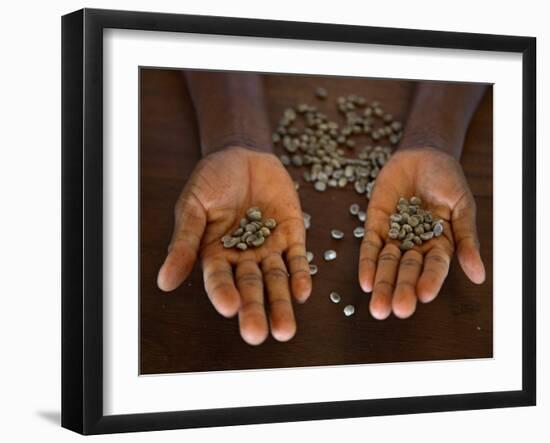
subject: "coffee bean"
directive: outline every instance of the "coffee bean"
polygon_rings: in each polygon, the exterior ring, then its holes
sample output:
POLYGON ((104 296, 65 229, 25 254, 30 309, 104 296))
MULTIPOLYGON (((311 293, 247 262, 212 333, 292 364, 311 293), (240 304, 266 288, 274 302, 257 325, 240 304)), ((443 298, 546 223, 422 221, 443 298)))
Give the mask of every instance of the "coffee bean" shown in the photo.
POLYGON ((405 220, 403 220, 403 215, 401 214, 392 214, 390 217, 390 221, 393 222, 397 223, 401 223, 405 220))
POLYGON ((245 227, 245 231, 253 233, 255 233, 258 229, 256 225, 251 223, 248 223, 245 227))
POLYGON ((257 221, 261 220, 262 216, 262 214, 258 207, 252 207, 247 210, 246 213, 247 218, 251 221, 257 221))
POLYGON ((430 232, 425 232, 422 234, 420 234, 420 238, 425 241, 432 239, 434 235, 433 231, 428 231, 430 232))
POLYGON ((416 235, 412 238, 413 242, 417 245, 421 245, 422 243, 422 238, 416 235))
POLYGON ((365 222, 366 218, 366 212, 364 211, 359 211, 358 216, 357 214, 359 221, 364 222, 365 222))
POLYGON ((231 235, 235 237, 239 237, 239 236, 243 235, 244 231, 244 229, 240 227, 238 229, 234 230, 232 234, 231 235))
POLYGON ((306 230, 310 228, 311 224, 311 215, 307 213, 303 212, 303 216, 305 228, 306 230))
POLYGON ((312 262, 314 258, 314 254, 310 251, 307 251, 306 254, 306 258, 309 264, 310 263, 312 262))
POLYGON ((327 186, 327 185, 325 182, 321 181, 316 181, 314 185, 315 190, 320 191, 318 192, 323 192, 326 190, 327 186))
POLYGON ((354 237, 357 238, 363 238, 365 233, 365 229, 362 227, 356 227, 353 232, 354 237))
POLYGON ((272 218, 267 218, 269 219, 264 220, 263 225, 270 230, 273 230, 277 225, 276 221, 272 218))
POLYGON ((236 244, 236 248, 244 251, 245 250, 249 249, 248 248, 247 244, 244 242, 240 242, 236 244))
POLYGON ((291 160, 293 165, 297 167, 299 167, 303 165, 303 159, 301 155, 297 154, 296 154, 292 156, 291 160))
POLYGON ((259 232, 263 237, 267 237, 270 236, 271 232, 269 228, 265 226, 261 227, 263 228, 260 228, 259 232))
POLYGON ((345 238, 344 237, 344 232, 340 230, 336 229, 332 229, 331 232, 331 236, 333 239, 337 239, 337 240, 345 238))
POLYGON ((317 274, 318 270, 318 269, 317 265, 313 264, 310 264, 309 267, 310 275, 314 275, 317 274))
POLYGON ((332 250, 326 250, 324 253, 324 260, 327 261, 331 261, 335 259, 336 259, 337 255, 336 251, 332 250))
POLYGON ((280 155, 279 158, 281 162, 284 166, 289 166, 291 163, 291 158, 290 160, 289 156, 282 154, 284 155, 280 155))
MULTIPOLYGON (((390 229, 388 233, 388 237, 392 239, 396 239, 399 237, 400 233, 400 231, 396 229, 392 228, 393 229, 390 229)), ((405 233, 403 236, 404 237, 405 233)))
POLYGON ((415 227, 420 223, 420 220, 418 216, 414 215, 412 215, 409 219, 409 220, 408 224, 412 227, 414 228, 415 227))
POLYGON ((328 93, 326 89, 322 87, 318 87, 315 92, 316 97, 320 99, 326 99, 328 95, 328 93))
POLYGON ((422 199, 421 201, 420 197, 414 196, 410 198, 410 204, 413 205, 420 206, 422 203, 422 199))
POLYGON ((265 238, 262 236, 255 236, 257 237, 253 240, 251 242, 253 246, 258 247, 262 245, 265 241, 265 238))
POLYGON ((422 225, 418 225, 418 226, 414 228, 414 233, 417 235, 419 235, 425 232, 423 224, 422 225))
POLYGON ((355 312, 355 307, 352 305, 347 305, 344 309, 343 311, 345 316, 348 317, 354 314, 355 312))
POLYGON ((414 247, 414 243, 413 242, 409 240, 406 240, 401 243, 400 248, 403 251, 405 251, 413 248, 414 247))
POLYGON ((336 304, 340 302, 341 301, 341 297, 338 293, 334 292, 331 292, 329 296, 330 300, 334 303, 336 304))
POLYGON ((240 241, 240 238, 236 237, 229 237, 229 238, 223 241, 223 247, 226 248, 232 248, 237 245, 240 241))
POLYGON ((442 223, 438 221, 433 226, 433 232, 435 237, 439 237, 443 232, 443 225, 442 223))

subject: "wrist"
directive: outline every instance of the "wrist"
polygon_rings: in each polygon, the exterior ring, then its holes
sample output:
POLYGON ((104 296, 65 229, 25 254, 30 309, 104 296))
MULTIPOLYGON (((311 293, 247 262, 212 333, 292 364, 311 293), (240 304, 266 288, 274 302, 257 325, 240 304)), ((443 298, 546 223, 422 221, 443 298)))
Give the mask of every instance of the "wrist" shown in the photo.
POLYGON ((439 131, 433 130, 425 127, 423 128, 414 128, 406 130, 397 150, 400 151, 419 148, 430 148, 447 154, 459 160, 462 152, 463 140, 460 140, 456 137, 444 135, 439 131))
POLYGON ((206 155, 226 150, 232 148, 241 148, 250 151, 268 153, 273 153, 273 147, 270 141, 266 140, 259 140, 251 138, 236 133, 234 134, 227 134, 202 144, 202 149, 203 155, 206 155))

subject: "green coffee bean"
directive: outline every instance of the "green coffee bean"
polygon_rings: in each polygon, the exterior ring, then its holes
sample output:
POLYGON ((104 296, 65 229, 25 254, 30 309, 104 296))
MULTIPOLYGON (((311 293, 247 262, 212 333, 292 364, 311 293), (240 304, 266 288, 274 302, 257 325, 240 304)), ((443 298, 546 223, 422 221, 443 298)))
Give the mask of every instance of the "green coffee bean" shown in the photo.
MULTIPOLYGON (((388 233, 388 237, 392 239, 397 239, 400 235, 400 231, 396 229, 392 228, 393 229, 390 229, 388 233)), ((405 233, 403 236, 404 237, 405 233)))
POLYGON ((328 93, 326 89, 322 87, 318 87, 315 92, 315 95, 320 99, 326 99, 328 95, 328 93))
POLYGON ((421 234, 420 233, 420 238, 425 241, 432 239, 434 235, 434 232, 432 231, 427 231, 429 232, 425 232, 421 234))

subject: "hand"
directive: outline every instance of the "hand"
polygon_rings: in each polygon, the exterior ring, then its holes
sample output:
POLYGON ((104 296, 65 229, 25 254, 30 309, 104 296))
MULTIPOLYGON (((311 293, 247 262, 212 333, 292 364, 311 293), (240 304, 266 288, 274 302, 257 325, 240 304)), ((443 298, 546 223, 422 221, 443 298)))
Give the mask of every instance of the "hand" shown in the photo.
POLYGON ((264 341, 269 332, 264 299, 264 290, 269 306, 270 327, 273 337, 282 342, 290 339, 295 335, 296 325, 291 300, 291 292, 297 301, 304 303, 311 293, 311 281, 305 247, 305 230, 300 203, 291 178, 278 159, 272 154, 261 153, 238 147, 233 147, 207 156, 200 161, 181 193, 175 209, 175 226, 167 257, 159 272, 157 285, 164 291, 174 290, 187 278, 197 258, 201 259, 206 293, 217 311, 224 316, 230 317, 238 313, 241 336, 248 344, 257 345, 264 341), (237 228, 247 209, 255 205, 262 210, 264 218, 275 218, 277 225, 262 247, 245 250, 224 249, 220 238, 237 228))
POLYGON ((450 155, 432 148, 415 148, 396 152, 381 171, 378 177, 368 206, 365 233, 360 252, 359 275, 360 285, 365 292, 372 292, 370 303, 371 314, 378 319, 385 319, 393 312, 398 318, 407 318, 415 312, 417 299, 424 303, 432 301, 437 295, 448 273, 450 262, 456 248, 460 264, 467 277, 473 282, 479 284, 485 280, 485 271, 479 252, 479 244, 476 229, 476 208, 474 199, 458 162, 450 155), (394 213, 399 197, 411 198, 414 194, 422 199, 424 207, 443 220, 444 230, 442 235, 402 253, 398 247, 399 241, 388 239, 389 217, 394 213))

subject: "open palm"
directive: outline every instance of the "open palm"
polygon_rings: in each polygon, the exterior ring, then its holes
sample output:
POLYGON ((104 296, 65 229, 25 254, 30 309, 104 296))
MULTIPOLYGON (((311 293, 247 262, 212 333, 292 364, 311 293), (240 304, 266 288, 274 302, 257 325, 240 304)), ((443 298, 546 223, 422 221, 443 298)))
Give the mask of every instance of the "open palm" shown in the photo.
POLYGON ((295 336, 296 326, 291 300, 291 292, 298 302, 304 302, 311 294, 311 279, 305 252, 305 230, 299 200, 290 176, 275 156, 237 147, 233 147, 206 157, 198 164, 179 197, 175 211, 175 226, 166 259, 159 272, 158 285, 162 290, 170 291, 178 287, 188 276, 197 258, 201 259, 205 289, 213 305, 220 314, 230 318, 238 312, 241 335, 248 344, 258 344, 264 341, 269 331, 265 304, 267 300, 272 335, 278 340, 285 341, 295 336), (261 208, 264 218, 275 218, 277 225, 262 247, 243 251, 223 248, 220 238, 237 228, 247 209, 253 206, 261 208))
POLYGON ((359 281, 364 292, 372 292, 370 307, 371 314, 378 319, 387 318, 392 311, 398 318, 407 318, 415 312, 417 300, 428 303, 436 297, 447 275, 452 257, 456 249, 460 264, 469 279, 476 283, 482 283, 486 276, 480 255, 475 222, 476 216, 475 202, 459 164, 454 158, 447 154, 432 148, 416 148, 399 151, 391 157, 378 176, 367 211, 366 232, 361 246, 359 268, 359 281), (389 218, 394 211, 400 197, 409 198, 414 195, 421 197, 424 207, 443 220, 444 230, 442 235, 402 253, 398 246, 399 241, 388 238, 389 218))

